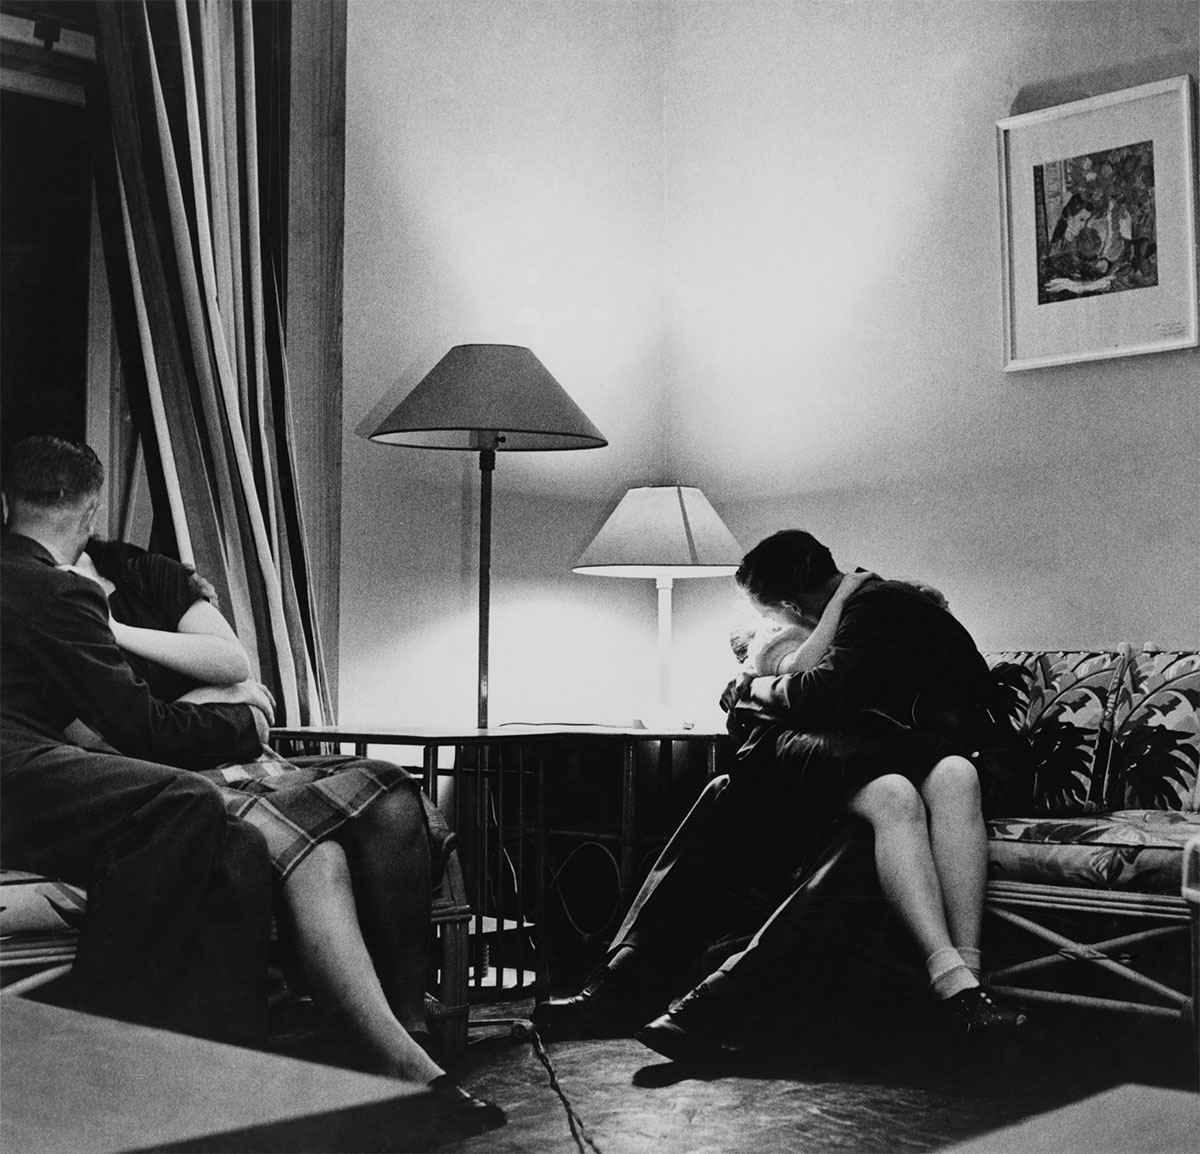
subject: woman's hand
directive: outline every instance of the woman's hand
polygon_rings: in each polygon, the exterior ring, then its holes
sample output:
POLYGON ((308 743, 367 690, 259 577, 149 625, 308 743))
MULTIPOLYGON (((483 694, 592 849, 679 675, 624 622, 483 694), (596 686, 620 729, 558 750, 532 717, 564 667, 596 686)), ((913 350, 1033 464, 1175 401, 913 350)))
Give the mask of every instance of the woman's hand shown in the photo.
POLYGON ((863 570, 857 570, 845 575, 834 594, 834 598, 838 599, 839 603, 843 603, 867 581, 878 578, 875 573, 863 570))
POLYGON ((743 671, 728 684, 720 699, 721 708, 726 712, 730 712, 742 698, 748 694, 750 684, 756 676, 753 671, 743 671))
POLYGON ((214 607, 219 609, 220 603, 215 586, 205 577, 198 572, 193 564, 184 563, 183 567, 188 573, 190 586, 195 594, 211 603, 214 607))
POLYGON ((270 690, 262 683, 252 679, 248 679, 231 685, 211 685, 201 686, 180 696, 176 701, 197 704, 223 703, 228 704, 246 704, 261 712, 268 726, 274 725, 275 700, 270 690))

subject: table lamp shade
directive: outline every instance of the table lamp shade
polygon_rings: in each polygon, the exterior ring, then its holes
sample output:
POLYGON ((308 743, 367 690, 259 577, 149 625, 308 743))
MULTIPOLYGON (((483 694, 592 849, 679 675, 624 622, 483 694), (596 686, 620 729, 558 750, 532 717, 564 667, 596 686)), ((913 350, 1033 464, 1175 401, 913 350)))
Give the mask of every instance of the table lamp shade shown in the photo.
POLYGON ((465 344, 452 347, 368 437, 374 441, 405 446, 457 450, 537 451, 604 447, 608 442, 528 347, 499 344, 465 344))
POLYGON ((699 488, 679 486, 651 486, 629 489, 577 562, 573 571, 584 574, 624 577, 660 578, 690 578, 733 574, 741 560, 742 549, 699 488))
POLYGON ((685 728, 691 723, 682 721, 671 706, 672 588, 674 579, 720 576, 734 573, 743 555, 738 543, 698 487, 650 486, 629 489, 574 566, 575 573, 632 578, 655 578, 658 598, 658 699, 639 720, 649 728, 685 728))

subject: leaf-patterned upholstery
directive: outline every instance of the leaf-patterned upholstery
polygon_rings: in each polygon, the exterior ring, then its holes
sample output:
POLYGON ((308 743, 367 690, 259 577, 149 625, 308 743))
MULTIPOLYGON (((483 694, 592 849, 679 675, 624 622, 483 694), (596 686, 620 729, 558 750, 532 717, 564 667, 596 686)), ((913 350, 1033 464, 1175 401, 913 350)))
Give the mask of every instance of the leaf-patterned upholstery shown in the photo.
POLYGON ((989 822, 989 877, 998 880, 1178 895, 1183 845, 1200 830, 1200 653, 1135 653, 1129 644, 1105 652, 1016 652, 992 654, 988 659, 1008 707, 1010 719, 1029 737, 1035 760, 1035 813, 989 822))
POLYGON ((1197 786, 1200 763, 1200 654, 1184 652, 1145 652, 1131 663, 1119 690, 1113 720, 1113 754, 1107 793, 1108 808, 1147 807, 1172 810, 1200 809, 1197 786))
POLYGON ((1130 809, 1094 816, 1005 818, 989 822, 989 876, 996 880, 1032 882, 1037 884, 1127 890, 1132 892, 1178 894, 1180 885, 1181 853, 1189 839, 1200 834, 1200 813, 1165 810, 1130 809))
POLYGON ((1106 724, 1128 655, 1120 650, 1107 652, 1018 652, 994 654, 988 660, 1008 707, 1009 718, 1030 739, 1035 763, 1035 802, 1038 813, 1061 815, 1094 813, 1104 808, 1096 794, 1107 774, 1110 726, 1106 724))

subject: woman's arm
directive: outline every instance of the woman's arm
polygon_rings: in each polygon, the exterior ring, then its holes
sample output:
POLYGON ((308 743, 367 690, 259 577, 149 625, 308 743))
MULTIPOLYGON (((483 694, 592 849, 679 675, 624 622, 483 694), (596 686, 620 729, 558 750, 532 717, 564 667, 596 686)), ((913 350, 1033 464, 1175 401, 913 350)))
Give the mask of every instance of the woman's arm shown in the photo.
POLYGON ((779 662, 777 674, 790 674, 807 672, 816 667, 829 649, 841 619, 842 611, 847 600, 866 580, 876 576, 869 572, 854 572, 846 575, 825 607, 817 625, 807 639, 790 654, 779 662))
MULTIPOLYGON (((231 685, 247 680, 252 672, 248 655, 231 627, 217 608, 207 600, 196 599, 179 620, 176 631, 131 626, 119 621, 109 611, 109 625, 119 648, 210 685, 231 685)), ((90 555, 85 550, 74 566, 61 566, 98 584, 108 596, 114 584, 100 573, 90 555)), ((207 596, 204 588, 212 586, 191 568, 189 572, 194 595, 207 596)))
POLYGON ((221 612, 207 601, 200 600, 193 603, 180 620, 175 632, 129 626, 110 619, 114 638, 122 649, 210 685, 232 685, 249 679, 252 674, 249 657, 221 612))

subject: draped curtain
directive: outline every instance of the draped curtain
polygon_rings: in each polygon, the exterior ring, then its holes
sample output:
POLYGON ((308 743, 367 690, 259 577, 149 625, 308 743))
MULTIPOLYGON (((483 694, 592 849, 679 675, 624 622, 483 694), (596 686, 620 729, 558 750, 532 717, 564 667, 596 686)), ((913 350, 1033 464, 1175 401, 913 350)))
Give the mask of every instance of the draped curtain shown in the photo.
POLYGON ((286 223, 286 57, 279 25, 291 6, 236 0, 120 0, 97 3, 98 90, 89 102, 97 116, 97 194, 119 346, 135 425, 145 457, 155 515, 156 546, 195 566, 216 585, 224 611, 257 665, 258 677, 276 692, 278 724, 318 724, 329 720, 327 684, 292 458, 284 317, 283 245, 286 223))

